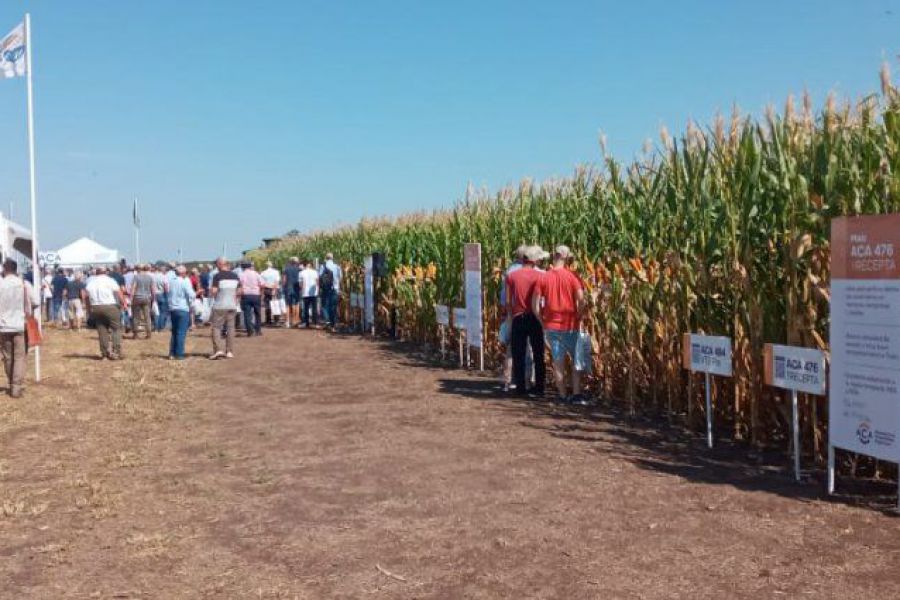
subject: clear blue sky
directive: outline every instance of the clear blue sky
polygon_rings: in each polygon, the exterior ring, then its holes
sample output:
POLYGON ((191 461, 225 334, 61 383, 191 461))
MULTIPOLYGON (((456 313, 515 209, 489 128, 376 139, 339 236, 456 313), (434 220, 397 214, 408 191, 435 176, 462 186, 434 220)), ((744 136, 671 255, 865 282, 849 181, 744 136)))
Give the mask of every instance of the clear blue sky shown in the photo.
MULTIPOLYGON (((598 130, 606 132, 613 153, 627 160, 664 124, 677 133, 689 117, 707 123, 718 108, 727 113, 733 101, 757 115, 770 102, 782 107, 786 94, 808 88, 819 106, 830 89, 852 97, 878 90, 878 68, 884 58, 900 73, 900 0, 867 0, 638 2, 491 0, 230 1, 6 0, 0 6, 0 35, 13 27, 29 9, 33 27, 41 246, 52 250, 84 234, 132 256, 131 202, 135 193, 141 199, 144 258, 173 258, 181 245, 185 258, 212 258, 227 242, 230 254, 256 245, 265 236, 356 221, 361 217, 450 205, 463 195, 467 182, 493 189, 529 176, 539 179, 569 174, 576 164, 598 161, 598 130)), ((13 201, 15 216, 28 223, 24 80, 0 81, 0 132, 5 160, 0 161, 0 211, 13 201)))

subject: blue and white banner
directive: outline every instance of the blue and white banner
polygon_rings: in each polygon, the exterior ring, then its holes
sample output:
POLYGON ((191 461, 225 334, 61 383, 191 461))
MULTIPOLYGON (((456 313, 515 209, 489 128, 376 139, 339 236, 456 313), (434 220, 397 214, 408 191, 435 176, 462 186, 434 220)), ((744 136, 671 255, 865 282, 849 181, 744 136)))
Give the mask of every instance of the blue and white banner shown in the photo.
POLYGON ((24 76, 26 73, 26 40, 24 23, 20 23, 8 34, 0 41, 0 72, 4 78, 11 78, 19 76, 24 76))

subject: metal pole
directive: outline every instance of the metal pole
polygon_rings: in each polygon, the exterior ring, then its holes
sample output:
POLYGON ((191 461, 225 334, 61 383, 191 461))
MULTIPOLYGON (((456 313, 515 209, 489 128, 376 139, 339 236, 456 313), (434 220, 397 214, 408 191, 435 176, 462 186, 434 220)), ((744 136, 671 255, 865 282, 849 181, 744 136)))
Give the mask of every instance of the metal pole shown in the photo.
MULTIPOLYGON (((31 211, 32 241, 32 260, 33 286, 39 290, 40 272, 37 258, 39 245, 36 203, 35 150, 34 133, 33 98, 32 72, 33 68, 32 51, 32 39, 30 23, 30 13, 25 13, 26 59, 27 114, 27 121, 29 160, 30 206, 31 211)), ((35 346, 35 382, 41 382, 41 361, 40 346, 35 346)), ((42 326, 42 311, 38 311, 37 319, 40 330, 42 326)))
POLYGON ((439 326, 440 332, 440 344, 442 361, 446 358, 445 339, 446 335, 445 334, 445 327, 442 325, 439 326))
POLYGON ((706 409, 707 431, 707 441, 709 449, 713 447, 713 430, 712 409, 710 393, 711 380, 710 379, 710 375, 707 371, 705 374, 705 395, 706 409))
POLYGON ((140 264, 140 245, 139 224, 137 202, 137 198, 135 195, 134 202, 134 213, 133 217, 135 232, 135 257, 134 264, 140 264))
POLYGON ((800 482, 800 445, 799 424, 798 395, 796 390, 791 390, 792 416, 792 431, 793 439, 794 461, 794 468, 795 480, 800 482))
POLYGON ((459 343, 459 358, 460 368, 462 368, 464 361, 463 334, 463 330, 458 329, 459 343))
POLYGON ((833 445, 829 444, 828 446, 827 461, 827 493, 830 495, 834 493, 835 487, 835 450, 833 445))

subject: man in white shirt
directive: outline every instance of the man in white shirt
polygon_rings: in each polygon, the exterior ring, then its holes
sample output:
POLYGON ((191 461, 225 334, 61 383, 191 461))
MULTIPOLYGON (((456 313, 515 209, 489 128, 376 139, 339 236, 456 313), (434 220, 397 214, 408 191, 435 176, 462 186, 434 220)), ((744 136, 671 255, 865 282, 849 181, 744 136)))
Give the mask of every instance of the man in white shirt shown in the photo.
POLYGON ((275 269, 272 262, 268 260, 267 267, 260 275, 264 281, 263 298, 263 307, 266 312, 266 325, 269 326, 273 325, 275 320, 272 315, 271 304, 273 300, 278 300, 278 290, 281 279, 279 271, 275 269))
POLYGON ((3 275, 0 281, 0 350, 9 386, 9 395, 14 398, 22 397, 24 390, 24 382, 27 365, 27 358, 25 334, 25 321, 27 315, 33 314, 34 308, 39 307, 40 303, 35 301, 34 295, 29 285, 17 276, 17 265, 14 260, 8 259, 3 264, 3 275))
POLYGON ((89 305, 89 313, 98 331, 101 359, 119 360, 123 359, 121 347, 121 307, 125 306, 125 301, 121 288, 117 282, 108 275, 105 267, 99 267, 95 276, 88 283, 82 293, 85 300, 89 305))
POLYGON ((310 328, 310 318, 314 326, 318 326, 318 316, 316 308, 318 292, 318 284, 319 276, 317 272, 313 267, 311 261, 306 261, 303 269, 300 273, 300 283, 303 301, 303 320, 306 328, 310 328))

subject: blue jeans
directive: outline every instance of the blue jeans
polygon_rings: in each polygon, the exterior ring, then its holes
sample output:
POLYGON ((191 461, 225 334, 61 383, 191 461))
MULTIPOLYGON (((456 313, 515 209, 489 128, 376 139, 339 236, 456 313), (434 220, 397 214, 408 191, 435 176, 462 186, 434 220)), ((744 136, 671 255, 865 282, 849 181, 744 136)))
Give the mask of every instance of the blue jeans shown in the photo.
POLYGON ((338 294, 337 290, 331 289, 330 291, 323 293, 321 300, 322 302, 322 308, 323 318, 326 324, 333 326, 336 324, 338 299, 338 294))
POLYGON ((259 295, 246 295, 241 297, 241 307, 243 315, 244 325, 248 335, 253 333, 257 334, 261 334, 261 307, 259 295))
POLYGON ((52 298, 51 302, 50 319, 52 321, 62 321, 62 314, 63 298, 52 298))
POLYGON ((162 297, 158 297, 157 301, 159 312, 156 321, 156 331, 162 331, 166 328, 169 318, 169 311, 167 298, 162 297))
POLYGON ((183 310, 173 310, 169 312, 172 323, 172 331, 170 345, 169 355, 178 358, 185 358, 185 342, 188 329, 190 322, 190 312, 183 310))

